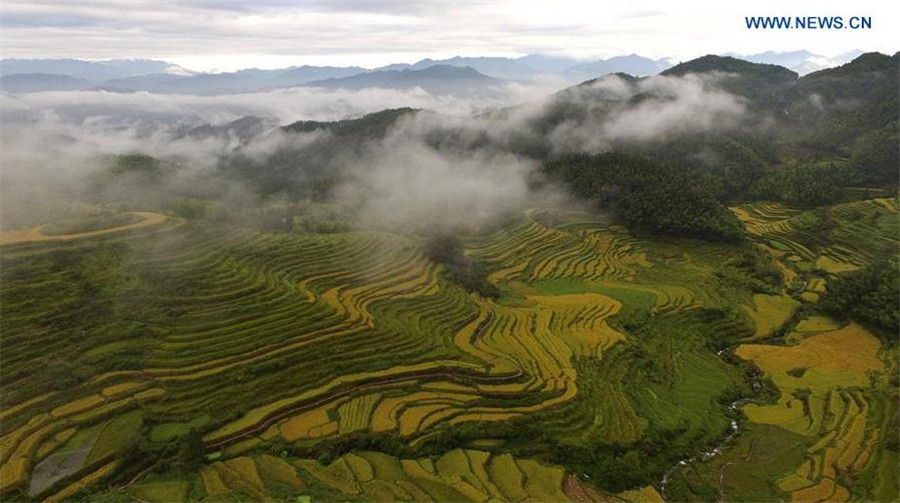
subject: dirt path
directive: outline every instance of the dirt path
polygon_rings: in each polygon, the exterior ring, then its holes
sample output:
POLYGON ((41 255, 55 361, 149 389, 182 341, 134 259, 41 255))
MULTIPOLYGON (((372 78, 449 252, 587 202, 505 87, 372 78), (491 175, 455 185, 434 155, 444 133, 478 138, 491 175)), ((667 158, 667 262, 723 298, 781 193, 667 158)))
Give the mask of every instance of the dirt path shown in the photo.
POLYGON ((724 480, 725 470, 728 466, 732 464, 731 462, 727 462, 722 465, 720 469, 719 477, 718 482, 718 498, 717 502, 720 503, 724 502, 724 480))
POLYGON ((142 217, 142 220, 131 224, 115 227, 80 233, 55 235, 47 235, 43 233, 44 225, 29 229, 25 229, 0 232, 0 246, 19 243, 31 242, 54 241, 64 241, 133 229, 154 225, 166 221, 168 217, 164 214, 152 212, 131 212, 136 215, 142 217))
POLYGON ((592 503, 593 501, 586 493, 575 475, 569 474, 566 478, 563 488, 563 493, 577 503, 592 503))

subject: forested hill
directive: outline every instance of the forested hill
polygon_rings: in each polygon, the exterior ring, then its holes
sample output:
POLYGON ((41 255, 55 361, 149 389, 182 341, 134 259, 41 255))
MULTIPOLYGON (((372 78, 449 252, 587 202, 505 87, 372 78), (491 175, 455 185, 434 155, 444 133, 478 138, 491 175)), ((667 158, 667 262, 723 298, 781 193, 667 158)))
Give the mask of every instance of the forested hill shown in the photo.
POLYGON ((746 75, 765 76, 775 80, 781 80, 785 82, 789 82, 798 78, 798 74, 781 66, 770 64, 755 63, 728 56, 707 55, 686 62, 680 63, 662 72, 661 75, 672 76, 681 76, 691 73, 705 73, 715 71, 746 75))
POLYGON ((389 109, 356 118, 336 121, 299 121, 278 129, 277 134, 308 135, 302 142, 287 142, 263 155, 242 146, 224 156, 219 166, 225 174, 249 183, 254 190, 267 197, 280 194, 292 198, 329 199, 335 187, 366 165, 373 148, 406 135, 435 152, 451 156, 510 155, 544 165, 542 184, 558 185, 574 195, 612 211, 624 224, 655 233, 733 241, 742 238, 741 226, 724 208, 749 200, 773 200, 792 205, 811 207, 854 198, 854 190, 897 190, 898 178, 898 56, 868 53, 843 66, 799 77, 783 67, 748 62, 729 57, 707 56, 680 64, 662 73, 665 79, 610 74, 558 92, 540 104, 485 111, 471 119, 449 118, 435 112, 407 108, 389 109), (664 130, 617 135, 616 127, 625 118, 640 117, 639 126, 676 113, 683 117, 664 130), (707 124, 690 124, 709 104, 718 102, 730 116, 711 115, 707 124))
POLYGON ((327 131, 337 136, 354 136, 366 139, 375 139, 383 137, 390 128, 394 126, 398 119, 416 114, 421 110, 408 108, 389 109, 367 115, 354 119, 348 119, 330 122, 316 121, 299 121, 283 127, 284 131, 296 133, 318 131, 327 131))
POLYGON ((900 81, 900 60, 896 53, 892 56, 875 53, 866 53, 846 65, 806 75, 777 95, 775 106, 782 111, 782 122, 795 131, 797 142, 816 151, 846 156, 866 156, 875 145, 886 154, 894 152, 893 159, 867 160, 868 166, 857 166, 868 172, 863 179, 868 182, 891 182, 897 169, 898 121, 900 106, 897 88, 900 81))
POLYGON ((752 63, 732 57, 725 56, 707 55, 675 66, 662 72, 662 76, 683 76, 689 74, 706 74, 715 72, 725 75, 721 83, 722 88, 730 92, 753 99, 759 99, 764 98, 795 82, 799 78, 797 73, 780 66, 769 64, 752 63))
MULTIPOLYGON (((643 212, 640 224, 625 211, 629 203, 614 204, 626 222, 664 233, 722 238, 733 235, 722 219, 694 218, 671 207, 679 200, 687 207, 708 205, 708 196, 723 205, 752 199, 768 199, 801 206, 814 206, 836 202, 849 196, 847 187, 885 188, 894 192, 900 181, 898 82, 898 57, 867 52, 848 64, 798 78, 794 72, 774 65, 756 64, 728 57, 708 56, 677 65, 661 74, 670 77, 692 75, 711 77, 708 86, 718 87, 738 96, 745 109, 743 123, 699 132, 686 129, 643 141, 612 141, 607 148, 647 157, 646 163, 605 157, 581 158, 576 164, 589 166, 584 172, 567 165, 572 159, 549 162, 544 173, 561 181, 578 195, 619 193, 621 179, 611 179, 608 163, 622 162, 622 176, 642 165, 649 173, 648 162, 659 164, 655 169, 672 174, 669 189, 680 185, 686 175, 691 180, 690 197, 672 197, 675 191, 651 189, 650 175, 642 186, 630 186, 639 190, 642 198, 658 196, 648 207, 671 209, 668 215, 643 212)), ((640 106, 650 110, 663 110, 673 97, 654 88, 648 79, 607 76, 558 93, 535 124, 542 133, 552 134, 552 130, 574 123, 583 128, 598 127, 606 118, 640 106), (619 78, 618 87, 609 85, 609 78, 619 78)), ((598 204, 610 205, 607 197, 598 204)))

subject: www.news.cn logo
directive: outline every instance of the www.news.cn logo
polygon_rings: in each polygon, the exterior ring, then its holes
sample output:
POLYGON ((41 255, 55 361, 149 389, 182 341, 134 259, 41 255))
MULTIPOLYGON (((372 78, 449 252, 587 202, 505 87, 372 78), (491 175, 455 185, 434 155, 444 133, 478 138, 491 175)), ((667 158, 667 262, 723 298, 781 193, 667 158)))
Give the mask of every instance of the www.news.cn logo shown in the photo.
POLYGON ((754 16, 744 18, 747 29, 855 29, 872 29, 872 16, 852 16, 846 20, 841 16, 754 16))

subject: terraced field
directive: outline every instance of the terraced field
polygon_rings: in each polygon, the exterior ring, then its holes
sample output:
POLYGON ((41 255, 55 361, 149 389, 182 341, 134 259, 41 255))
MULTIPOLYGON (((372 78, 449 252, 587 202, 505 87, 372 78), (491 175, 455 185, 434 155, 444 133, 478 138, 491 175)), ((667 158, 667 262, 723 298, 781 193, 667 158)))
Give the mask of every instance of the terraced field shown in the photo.
MULTIPOLYGON (((566 501, 582 495, 587 498, 589 488, 582 487, 574 478, 567 478, 563 469, 524 459, 518 459, 508 454, 493 454, 484 451, 455 449, 435 458, 401 459, 378 452, 361 451, 345 455, 326 465, 310 459, 286 459, 265 454, 249 457, 241 456, 203 466, 200 471, 201 486, 208 497, 218 501, 241 500, 276 501, 299 493, 317 499, 329 500, 400 501, 566 501)), ((182 481, 158 479, 135 487, 130 493, 151 501, 158 501, 165 497, 172 501, 185 500, 191 487, 182 481)), ((605 502, 639 502, 660 501, 652 488, 606 496, 605 502)))
POLYGON ((796 502, 867 500, 896 501, 900 494, 892 478, 879 475, 888 466, 898 469, 892 451, 883 449, 887 429, 896 419, 896 382, 890 379, 896 370, 897 346, 885 346, 869 330, 855 323, 840 323, 805 307, 800 316, 793 316, 804 303, 814 305, 836 274, 856 269, 897 251, 896 199, 875 199, 804 212, 769 203, 757 203, 733 208, 761 249, 768 252, 785 277, 785 293, 779 296, 754 294, 753 305, 744 307, 756 323, 755 338, 768 339, 761 343, 746 343, 737 347, 734 355, 757 365, 779 392, 776 403, 750 403, 742 406, 749 431, 726 455, 683 476, 682 483, 716 486, 719 497, 740 500, 765 500, 787 497, 796 502))
POLYGON ((851 202, 809 211, 802 211, 788 208, 776 203, 752 203, 731 209, 745 224, 749 234, 757 239, 779 262, 787 277, 795 278, 801 273, 808 280, 802 285, 809 293, 821 293, 821 281, 831 275, 853 270, 885 256, 894 256, 898 247, 896 214, 898 210, 897 199, 883 198, 851 202))
POLYGON ((158 225, 166 221, 166 215, 152 212, 134 212, 133 216, 137 218, 136 222, 114 227, 92 231, 74 233, 48 234, 44 226, 29 229, 0 232, 0 245, 6 245, 30 242, 53 241, 63 241, 123 232, 135 229, 158 225))
MULTIPOLYGON (((859 245, 860 232, 887 235, 885 220, 898 211, 894 201, 877 200, 838 206, 826 211, 836 223, 826 244, 806 240, 807 215, 768 204, 736 209, 753 233, 798 279, 773 295, 759 295, 719 274, 740 247, 692 241, 652 241, 577 213, 555 213, 551 227, 539 210, 492 234, 466 237, 466 256, 484 266, 501 295, 496 300, 468 292, 424 256, 420 237, 373 231, 322 234, 264 231, 241 225, 172 222, 48 241, 10 241, 2 247, 2 387, 0 391, 2 494, 59 501, 75 495, 124 495, 143 501, 221 500, 277 500, 302 495, 331 500, 651 501, 660 498, 658 477, 678 460, 727 436, 733 416, 723 399, 751 394, 740 367, 722 357, 722 347, 753 339, 765 339, 791 321, 800 293, 832 272, 816 264, 823 257, 857 267, 876 255, 859 245), (596 477, 628 466, 624 449, 633 449, 649 479, 621 479, 622 488, 596 477), (172 464, 194 449, 202 459, 187 471, 148 461, 149 453, 172 464), (673 446, 664 453, 648 453, 642 446, 664 438, 673 446), (841 223, 851 218, 872 222, 862 231, 841 223), (346 450, 347 438, 362 444, 346 450)), ((836 473, 863 470, 876 457, 879 432, 867 419, 871 405, 864 389, 868 375, 886 372, 873 338, 857 325, 835 329, 820 319, 797 329, 798 346, 743 345, 736 355, 757 363, 785 393, 777 404, 744 407, 749 420, 818 439, 805 464, 777 483, 801 500, 851 495, 836 473), (786 358, 810 368, 801 378, 784 377, 778 362, 786 358), (788 393, 810 388, 804 399, 788 393)), ((875 246, 897 246, 896 238, 880 237, 875 246)))
POLYGON ((756 423, 776 425, 799 435, 812 437, 802 464, 778 480, 777 488, 790 494, 793 501, 848 501, 851 496, 847 481, 867 466, 881 438, 881 424, 869 417, 870 403, 866 389, 874 386, 869 377, 884 373, 884 362, 878 358, 880 342, 859 325, 850 324, 840 329, 815 333, 804 338, 796 346, 741 345, 735 354, 758 364, 781 390, 781 399, 774 405, 746 405, 745 411, 749 420, 756 423))

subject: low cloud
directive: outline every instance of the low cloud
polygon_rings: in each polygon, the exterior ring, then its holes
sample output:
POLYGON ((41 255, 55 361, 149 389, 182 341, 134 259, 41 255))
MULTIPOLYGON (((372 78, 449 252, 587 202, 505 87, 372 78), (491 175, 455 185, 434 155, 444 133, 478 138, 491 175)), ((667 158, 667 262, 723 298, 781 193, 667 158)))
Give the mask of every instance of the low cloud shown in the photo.
POLYGON ((409 228, 432 231, 479 226, 506 211, 523 208, 536 196, 528 190, 527 177, 537 166, 536 161, 511 154, 486 149, 467 152, 437 150, 423 141, 421 136, 406 134, 410 130, 418 128, 422 124, 414 119, 397 128, 388 138, 366 151, 365 167, 354 171, 352 178, 338 187, 336 194, 341 199, 362 201, 361 210, 362 223, 368 226, 409 228))
POLYGON ((717 82, 728 77, 712 75, 699 76, 690 74, 682 78, 662 76, 653 77, 641 82, 637 86, 638 92, 649 94, 649 98, 619 113, 604 125, 604 134, 612 140, 621 139, 642 141, 665 138, 673 134, 694 133, 703 133, 715 130, 726 130, 734 127, 745 112, 744 106, 738 98, 716 87, 717 82))
POLYGON ((615 75, 609 75, 593 83, 575 88, 565 96, 571 106, 585 112, 578 119, 565 121, 553 128, 550 134, 555 151, 562 153, 576 151, 600 152, 621 144, 664 141, 676 136, 713 132, 725 132, 741 126, 748 114, 742 99, 721 89, 720 84, 731 77, 725 74, 690 74, 683 77, 656 76, 632 82, 615 75))
MULTIPOLYGON (((221 186, 224 175, 218 170, 238 154, 266 170, 275 156, 303 158, 303 153, 323 148, 332 139, 329 132, 287 133, 276 127, 300 120, 329 121, 355 117, 389 108, 411 107, 429 110, 400 120, 383 138, 369 141, 360 148, 325 150, 308 165, 288 162, 292 169, 343 172, 333 195, 354 204, 364 225, 420 227, 460 227, 541 201, 559 201, 558 194, 533 194, 528 183, 540 163, 531 150, 519 148, 526 143, 549 155, 573 152, 599 152, 623 144, 663 140, 674 135, 724 130, 740 125, 747 112, 739 99, 721 90, 719 84, 726 76, 688 76, 681 78, 660 76, 631 82, 612 75, 554 96, 549 93, 559 83, 509 84, 501 93, 467 96, 434 96, 420 89, 406 90, 372 89, 341 91, 301 88, 221 96, 195 96, 85 91, 0 95, 2 197, 22 188, 52 192, 70 190, 100 167, 98 156, 139 152, 180 164, 188 175, 181 175, 180 184, 221 186), (248 136, 220 131, 215 134, 187 134, 198 126, 221 125, 248 115, 261 118, 259 129, 248 136)), ((235 187, 226 192, 251 192, 250 187, 235 187)))

